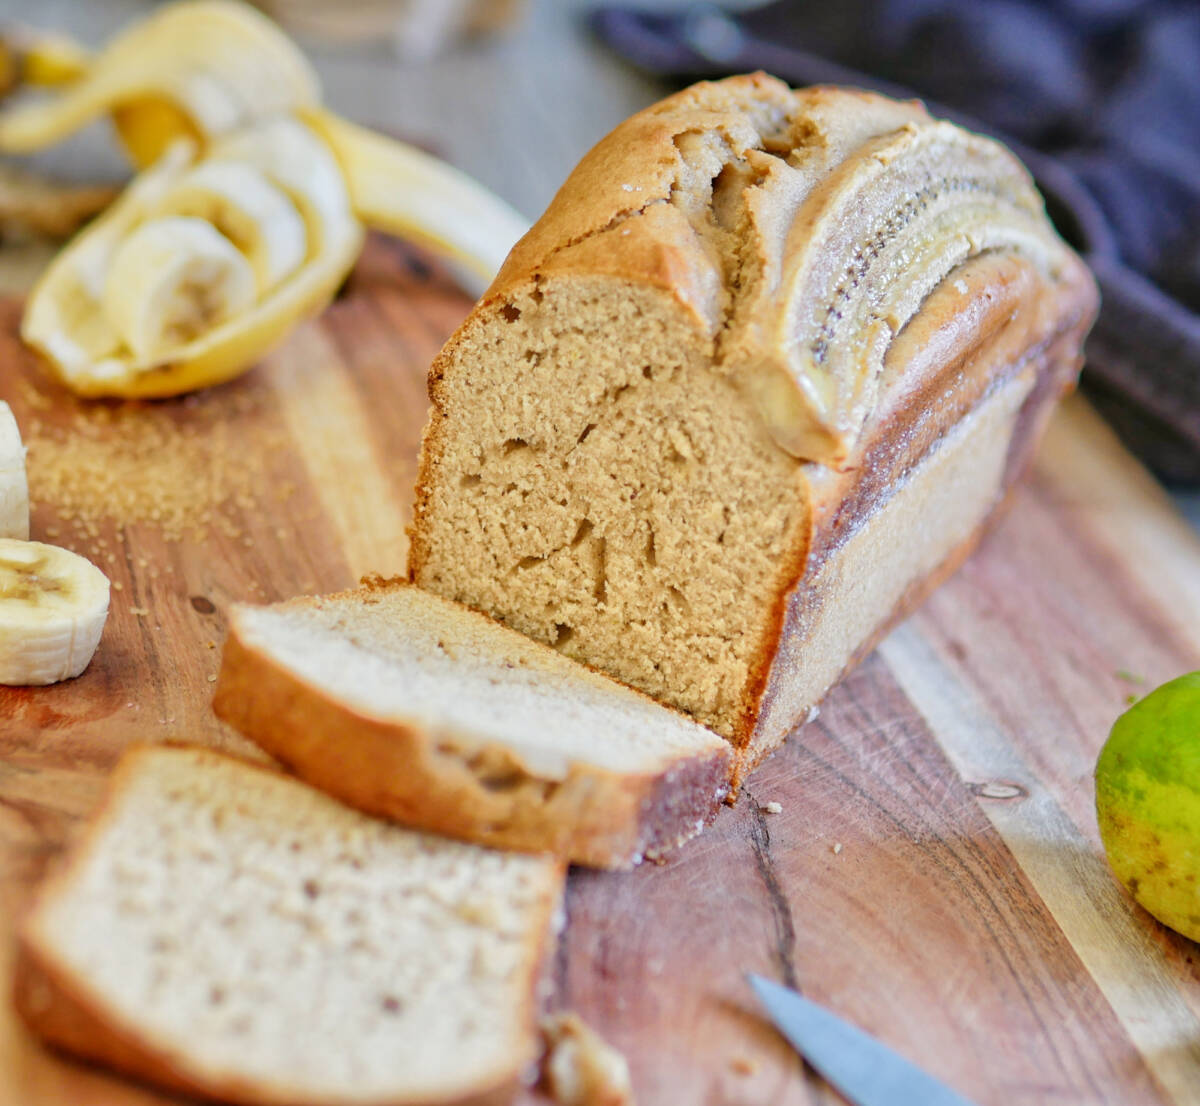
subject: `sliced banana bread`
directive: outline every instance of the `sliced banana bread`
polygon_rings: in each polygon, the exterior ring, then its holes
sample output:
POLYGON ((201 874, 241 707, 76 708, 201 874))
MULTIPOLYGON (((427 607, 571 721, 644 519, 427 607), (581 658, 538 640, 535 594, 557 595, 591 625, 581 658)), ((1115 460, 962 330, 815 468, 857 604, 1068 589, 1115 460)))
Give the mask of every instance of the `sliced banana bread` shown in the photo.
POLYGON ((629 865, 690 839, 712 817, 728 790, 731 750, 721 738, 685 717, 482 615, 405 583, 378 581, 345 593, 233 610, 214 705, 217 713, 305 779, 360 809, 456 837, 516 849, 554 852, 576 863, 609 868, 629 865))
POLYGON ((409 574, 418 585, 473 606, 692 715, 744 749, 743 770, 779 742, 879 635, 963 558, 1030 453, 1055 399, 1073 384, 1097 300, 1087 268, 1056 235, 1028 173, 1002 145, 930 117, 921 105, 833 87, 796 90, 757 74, 693 86, 630 118, 588 153, 435 362, 413 524, 409 574))
POLYGON ((149 746, 128 752, 113 777, 107 801, 65 868, 46 885, 22 932, 17 971, 17 1005, 31 1027, 54 1045, 172 1089, 233 1102, 293 1106, 446 1103, 481 1105, 508 1101, 537 1051, 535 986, 561 900, 563 868, 552 860, 493 851, 411 831, 367 818, 290 778, 206 750, 149 746))

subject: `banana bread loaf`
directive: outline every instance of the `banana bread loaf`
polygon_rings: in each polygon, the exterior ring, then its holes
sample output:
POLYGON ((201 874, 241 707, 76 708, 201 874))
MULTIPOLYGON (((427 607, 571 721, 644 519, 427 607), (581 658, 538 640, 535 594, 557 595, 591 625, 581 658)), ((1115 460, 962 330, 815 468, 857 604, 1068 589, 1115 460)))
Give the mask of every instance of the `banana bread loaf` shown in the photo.
POLYGON ((418 585, 483 611, 690 714, 741 747, 743 770, 780 742, 879 635, 961 561, 1026 461, 1057 397, 1073 385, 1098 298, 1088 270, 1055 233, 1027 171, 1000 144, 931 118, 922 106, 829 87, 795 91, 762 74, 694 85, 627 120, 586 156, 434 363, 413 527, 409 574, 418 585))

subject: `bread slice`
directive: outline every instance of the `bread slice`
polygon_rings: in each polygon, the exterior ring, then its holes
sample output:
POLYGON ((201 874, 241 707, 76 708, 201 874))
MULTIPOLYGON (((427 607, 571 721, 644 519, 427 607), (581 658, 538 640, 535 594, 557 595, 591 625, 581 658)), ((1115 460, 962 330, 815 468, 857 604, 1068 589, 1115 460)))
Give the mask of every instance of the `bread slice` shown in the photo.
POLYGON ((466 603, 693 716, 743 749, 742 771, 780 742, 878 635, 964 557, 1026 461, 1056 398, 1073 384, 1098 298, 1086 267, 1056 235, 1028 173, 1000 144, 931 117, 921 105, 833 87, 792 90, 762 74, 697 84, 631 117, 587 154, 434 363, 429 383, 432 406, 419 471, 409 568, 419 586, 466 603))
POLYGON ((21 933, 16 982, 17 1007, 32 1029, 54 1045, 171 1089, 241 1104, 336 1105, 508 1102, 537 1050, 535 986, 563 892, 562 866, 546 858, 499 853, 374 821, 285 776, 207 750, 161 746, 134 749, 119 764, 103 807, 64 869, 45 886, 21 933))
POLYGON ((681 843, 701 830, 727 792, 731 758, 728 744, 696 723, 475 612, 400 582, 377 582, 342 594, 232 610, 214 706, 217 713, 305 779, 362 810, 457 837, 506 848, 552 852, 580 864, 607 868, 624 867, 681 843))

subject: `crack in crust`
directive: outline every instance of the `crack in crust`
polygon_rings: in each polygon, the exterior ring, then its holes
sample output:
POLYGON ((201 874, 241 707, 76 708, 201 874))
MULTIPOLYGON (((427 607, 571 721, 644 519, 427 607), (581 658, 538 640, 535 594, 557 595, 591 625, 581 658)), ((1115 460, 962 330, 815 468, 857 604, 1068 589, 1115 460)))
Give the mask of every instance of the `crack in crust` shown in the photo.
POLYGON ((796 91, 762 74, 695 86, 630 119, 586 156, 534 231, 516 248, 493 288, 573 262, 581 247, 604 244, 611 251, 631 250, 631 238, 662 258, 708 330, 714 345, 715 369, 741 380, 777 444, 799 459, 844 465, 878 397, 887 346, 955 267, 987 250, 1006 248, 1030 260, 1053 284, 1070 256, 1046 219, 1042 203, 1025 169, 1001 145, 931 118, 920 104, 820 88, 796 91), (681 260, 695 271, 680 279, 681 260))

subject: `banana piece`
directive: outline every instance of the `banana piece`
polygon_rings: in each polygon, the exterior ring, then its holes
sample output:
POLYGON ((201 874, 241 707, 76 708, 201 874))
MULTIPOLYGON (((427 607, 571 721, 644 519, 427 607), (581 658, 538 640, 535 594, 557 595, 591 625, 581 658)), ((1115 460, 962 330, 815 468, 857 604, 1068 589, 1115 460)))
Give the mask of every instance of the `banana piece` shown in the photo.
POLYGON ((332 251, 340 256, 354 243, 361 247, 363 232, 352 206, 352 198, 337 160, 327 143, 313 129, 296 118, 282 117, 224 138, 213 147, 212 158, 222 161, 235 161, 255 170, 290 198, 302 217, 309 237, 309 255, 332 251))
POLYGON ((129 27, 109 43, 77 77, 56 94, 0 112, 0 151, 25 154, 53 145, 103 115, 110 114, 133 161, 142 168, 157 161, 173 140, 184 135, 204 143, 262 120, 318 103, 319 83, 305 57, 275 24, 246 4, 225 0, 187 0, 167 6, 129 27))
POLYGON ((171 192, 162 209, 175 215, 194 216, 207 221, 246 256, 255 274, 259 294, 267 292, 302 265, 307 251, 307 235, 304 219, 290 198, 254 167, 234 160, 208 160, 189 172, 171 192))
POLYGON ((281 117, 212 143, 209 159, 195 162, 196 146, 184 140, 173 145, 160 163, 138 176, 114 206, 81 234, 55 259, 29 298, 21 329, 23 339, 42 354, 62 381, 80 395, 143 398, 175 395, 228 380, 249 368, 305 317, 325 307, 362 249, 363 229, 353 212, 340 167, 326 144, 296 118, 281 117), (229 205, 216 203, 208 190, 199 198, 195 182, 198 171, 215 164, 228 185, 227 167, 236 165, 241 181, 253 174, 259 199, 239 202, 237 219, 245 255, 207 221, 173 214, 181 206, 193 210, 204 206, 217 219, 228 216, 229 205), (272 287, 254 277, 255 252, 281 274, 272 287), (148 230, 157 224, 181 222, 202 224, 209 233, 148 230), (298 224, 303 234, 303 259, 282 274, 297 250, 298 224))
POLYGON ((122 338, 102 308, 107 277, 114 251, 148 211, 154 211, 195 158, 195 145, 180 139, 157 165, 137 176, 103 215, 90 224, 57 255, 30 293, 21 324, 21 338, 41 354, 65 385, 82 394, 121 394, 105 387, 116 387, 129 372, 128 352, 122 353, 122 338))
POLYGON ((36 542, 0 538, 0 684, 14 686, 50 684, 79 675, 87 667, 99 643, 109 608, 109 580, 91 562, 67 550, 36 542))
POLYGON ((107 316, 136 358, 147 361, 170 358, 175 350, 252 307, 256 297, 256 284, 253 268, 237 248, 208 222, 194 217, 173 215, 149 219, 130 234, 114 252, 104 289, 103 306, 107 316))
POLYGON ((303 117, 327 140, 343 169, 356 213, 367 225, 390 234, 419 242, 455 259, 490 284, 514 244, 530 227, 525 218, 463 172, 413 147, 351 123, 319 108, 302 112, 303 117))
POLYGON ((0 401, 0 539, 27 539, 29 535, 29 517, 30 511, 25 463, 25 451, 14 415, 7 403, 0 401))

